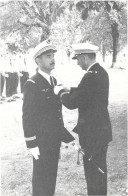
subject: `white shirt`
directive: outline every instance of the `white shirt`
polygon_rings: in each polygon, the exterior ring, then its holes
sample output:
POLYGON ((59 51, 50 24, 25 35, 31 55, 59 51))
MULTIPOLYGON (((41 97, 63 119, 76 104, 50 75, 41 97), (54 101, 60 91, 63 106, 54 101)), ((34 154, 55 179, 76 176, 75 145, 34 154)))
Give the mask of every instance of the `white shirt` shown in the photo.
POLYGON ((39 73, 48 81, 51 86, 50 75, 46 73, 39 69, 38 72, 39 73))

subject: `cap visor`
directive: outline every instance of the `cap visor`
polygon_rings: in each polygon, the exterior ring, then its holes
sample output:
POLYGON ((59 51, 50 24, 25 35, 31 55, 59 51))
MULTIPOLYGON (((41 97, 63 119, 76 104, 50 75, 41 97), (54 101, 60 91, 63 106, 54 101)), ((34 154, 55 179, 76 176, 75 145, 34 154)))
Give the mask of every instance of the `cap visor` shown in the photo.
POLYGON ((47 50, 40 54, 44 54, 52 52, 54 53, 58 51, 54 49, 51 49, 47 50))
POLYGON ((77 59, 77 56, 76 55, 72 57, 73 60, 77 59))

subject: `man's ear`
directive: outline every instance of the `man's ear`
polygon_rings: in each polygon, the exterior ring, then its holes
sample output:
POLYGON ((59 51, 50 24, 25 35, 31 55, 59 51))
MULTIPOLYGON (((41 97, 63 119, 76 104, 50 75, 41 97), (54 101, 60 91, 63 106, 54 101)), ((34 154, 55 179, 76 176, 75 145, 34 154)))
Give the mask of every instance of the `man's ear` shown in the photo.
POLYGON ((37 57, 35 60, 36 64, 39 65, 40 59, 37 57))
POLYGON ((85 63, 86 57, 85 55, 82 55, 83 60, 85 63))

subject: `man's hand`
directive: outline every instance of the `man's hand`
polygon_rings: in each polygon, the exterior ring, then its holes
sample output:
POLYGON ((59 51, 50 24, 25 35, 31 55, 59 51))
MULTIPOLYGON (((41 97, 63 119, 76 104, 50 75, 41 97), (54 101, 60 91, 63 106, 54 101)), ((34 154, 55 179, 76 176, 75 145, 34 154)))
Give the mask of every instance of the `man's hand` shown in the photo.
POLYGON ((66 92, 70 92, 71 88, 72 87, 67 86, 63 86, 63 90, 66 92))
POLYGON ((70 90, 71 88, 67 86, 61 85, 59 85, 57 86, 54 87, 54 92, 57 96, 61 90, 64 90, 66 92, 70 92, 70 90))
POLYGON ((58 95, 61 90, 63 90, 63 86, 61 85, 58 86, 57 84, 54 88, 54 91, 55 95, 58 95))
POLYGON ((36 148, 30 148, 28 149, 31 155, 33 155, 33 156, 36 160, 39 159, 40 152, 39 151, 39 147, 34 147, 36 148))

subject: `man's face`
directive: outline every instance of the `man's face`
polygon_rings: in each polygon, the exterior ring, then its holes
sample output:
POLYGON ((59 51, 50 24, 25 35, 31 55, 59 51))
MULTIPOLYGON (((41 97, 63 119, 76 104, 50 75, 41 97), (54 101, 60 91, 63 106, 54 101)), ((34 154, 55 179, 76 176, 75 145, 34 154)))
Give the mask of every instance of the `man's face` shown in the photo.
POLYGON ((87 55, 85 54, 81 54, 77 56, 77 64, 84 70, 86 70, 88 67, 88 62, 89 60, 87 55))
POLYGON ((39 56, 37 60, 38 63, 38 67, 43 71, 47 73, 49 73, 54 69, 55 65, 54 52, 52 51, 48 51, 48 52, 39 56))

